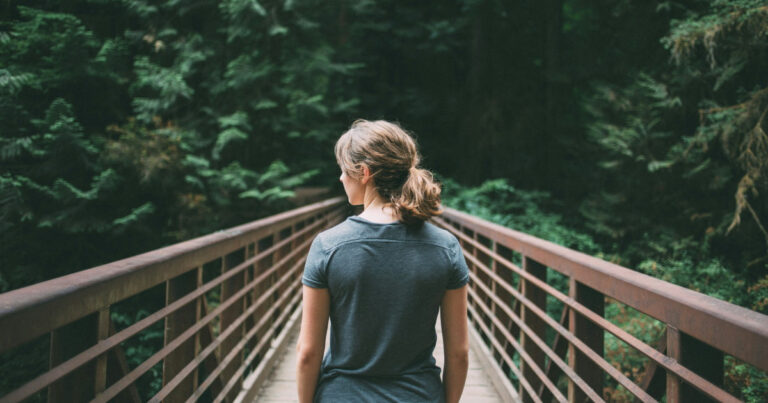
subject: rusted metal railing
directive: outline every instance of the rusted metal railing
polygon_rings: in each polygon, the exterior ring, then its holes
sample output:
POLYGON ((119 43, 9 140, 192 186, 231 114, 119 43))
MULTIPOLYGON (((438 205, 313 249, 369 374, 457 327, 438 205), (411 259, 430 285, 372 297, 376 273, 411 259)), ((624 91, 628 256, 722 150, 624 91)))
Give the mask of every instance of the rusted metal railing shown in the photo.
MULTIPOLYGON (((302 266, 311 240, 320 231, 337 223, 349 213, 344 198, 334 198, 196 239, 0 295, 0 355, 45 342, 49 367, 0 398, 0 403, 36 398, 53 402, 106 401, 250 401, 264 380, 288 334, 298 326, 302 266), (124 348, 155 329, 162 341, 139 362, 128 363, 124 348), (150 374, 158 374, 152 397, 141 396, 136 383, 150 374), (114 313, 136 317, 131 323, 113 323, 114 313), (156 309, 143 314, 136 311, 159 299, 156 309)), ((452 232, 462 243, 471 271, 469 315, 473 325, 473 337, 479 338, 487 360, 498 370, 491 380, 507 399, 530 401, 603 401, 607 378, 638 401, 656 401, 664 395, 667 402, 738 401, 723 388, 724 356, 731 356, 764 372, 768 371, 768 316, 763 315, 448 208, 432 221, 452 232), (605 317, 607 299, 632 308, 664 324, 664 337, 653 347, 605 317), (614 367, 605 356, 604 341, 609 334, 646 358, 648 365, 640 381, 614 367)))
POLYGON ((301 294, 300 278, 309 244, 318 232, 341 221, 348 214, 346 199, 337 197, 223 231, 13 291, 0 295, 0 353, 6 354, 31 343, 48 343, 50 368, 0 398, 0 402, 15 402, 35 397, 53 402, 105 401, 143 401, 135 383, 145 374, 161 365, 161 384, 151 400, 168 402, 205 400, 232 401, 248 399, 257 391, 276 355, 275 348, 297 324, 301 294), (133 366, 126 362, 125 344, 162 323, 162 344, 143 361, 133 366), (120 312, 133 314, 138 319, 119 330, 112 319, 111 307, 120 308, 120 312), (159 295, 158 310, 144 314, 132 310, 132 305, 145 306, 159 295))
POLYGON ((633 399, 645 402, 657 401, 665 394, 667 402, 739 401, 723 389, 724 356, 729 355, 764 372, 768 371, 768 316, 758 313, 504 227, 446 207, 443 217, 432 219, 435 223, 449 230, 460 240, 471 271, 469 315, 475 331, 481 335, 490 355, 507 376, 496 389, 509 389, 508 397, 537 402, 553 400, 563 402, 604 401, 603 392, 609 378, 626 390, 633 399), (607 319, 604 314, 606 300, 623 304, 665 324, 665 336, 655 348, 607 319), (634 380, 608 362, 604 354, 604 340, 608 333, 648 359, 644 379, 634 380), (547 312, 554 304, 562 310, 559 320, 547 312), (568 286, 555 288, 554 278, 568 286))

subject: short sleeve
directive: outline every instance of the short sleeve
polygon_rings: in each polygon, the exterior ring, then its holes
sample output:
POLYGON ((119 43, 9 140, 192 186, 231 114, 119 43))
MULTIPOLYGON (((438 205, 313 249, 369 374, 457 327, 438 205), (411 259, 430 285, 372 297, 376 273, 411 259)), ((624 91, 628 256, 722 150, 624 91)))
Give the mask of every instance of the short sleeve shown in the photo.
POLYGON ((469 282, 469 270, 461 247, 457 239, 453 236, 453 241, 450 246, 450 250, 452 266, 448 282, 446 288, 449 289, 456 289, 463 286, 469 282))
POLYGON ((320 236, 316 236, 312 242, 306 259, 302 280, 302 284, 315 288, 328 288, 325 251, 322 246, 320 236))

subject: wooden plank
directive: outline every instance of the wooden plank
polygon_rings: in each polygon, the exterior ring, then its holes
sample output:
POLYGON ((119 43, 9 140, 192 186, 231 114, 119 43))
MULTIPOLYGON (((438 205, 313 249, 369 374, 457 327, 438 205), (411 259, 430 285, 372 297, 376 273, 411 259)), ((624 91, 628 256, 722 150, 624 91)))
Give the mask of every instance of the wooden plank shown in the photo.
MULTIPOLYGON (((303 305, 299 304, 276 339, 273 341, 272 346, 256 369, 247 377, 243 383, 243 390, 236 396, 235 403, 240 403, 246 401, 259 401, 254 399, 261 387, 275 368, 275 363, 281 358, 286 347, 296 345, 289 341, 292 334, 298 332, 301 321, 300 321, 303 305)), ((287 348, 288 352, 294 349, 287 348)))
MULTIPOLYGON (((469 326, 471 354, 470 358, 470 362, 479 363, 482 369, 483 374, 490 380, 496 395, 501 402, 515 402, 520 401, 520 395, 515 391, 514 387, 497 362, 493 360, 490 349, 485 344, 474 326, 469 326)), ((477 397, 477 394, 469 393, 468 398, 477 397)), ((442 333, 438 337, 442 342, 442 333)), ((471 387, 471 384, 466 385, 471 387)), ((465 393, 468 392, 465 388, 465 393)))
MULTIPOLYGON (((484 344, 477 331, 470 327, 470 364, 467 379, 461 399, 462 403, 502 403, 519 401, 519 397, 508 379, 504 382, 505 377, 501 369, 490 357, 490 351, 484 344)), ((277 357, 273 369, 258 392, 250 399, 237 400, 237 402, 298 402, 295 370, 296 366, 297 353, 294 348, 287 348, 277 357)), ((444 361, 440 323, 439 316, 436 325, 436 330, 438 337, 434 352, 436 364, 443 369, 444 361)), ((294 347, 298 340, 299 330, 297 326, 286 338, 285 345, 294 347)), ((330 346, 330 328, 326 336, 326 352, 330 346)))

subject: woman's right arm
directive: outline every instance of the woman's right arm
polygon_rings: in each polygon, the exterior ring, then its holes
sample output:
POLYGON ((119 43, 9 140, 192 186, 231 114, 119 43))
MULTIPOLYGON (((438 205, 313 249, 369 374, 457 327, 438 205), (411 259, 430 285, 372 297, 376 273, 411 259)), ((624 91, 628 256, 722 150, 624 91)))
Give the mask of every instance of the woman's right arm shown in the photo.
POLYGON ((468 355, 469 351, 467 305, 467 290, 469 286, 465 285, 457 289, 447 289, 441 303, 441 323, 443 339, 444 357, 443 384, 446 399, 446 403, 455 403, 459 402, 465 383, 468 370, 468 355))

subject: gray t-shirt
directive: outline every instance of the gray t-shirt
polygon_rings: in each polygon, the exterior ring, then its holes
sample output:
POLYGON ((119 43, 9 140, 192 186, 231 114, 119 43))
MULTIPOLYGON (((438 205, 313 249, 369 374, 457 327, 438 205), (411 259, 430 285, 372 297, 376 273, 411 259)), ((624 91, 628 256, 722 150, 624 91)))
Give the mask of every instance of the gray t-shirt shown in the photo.
POLYGON ((343 222, 322 232, 313 240, 306 261, 302 283, 313 288, 328 288, 330 296, 330 348, 324 356, 314 402, 444 402, 444 394, 440 377, 440 368, 436 366, 433 354, 436 343, 436 320, 445 290, 459 288, 469 281, 468 268, 457 238, 451 233, 428 222, 411 226, 401 223, 375 223, 357 216, 350 216, 343 222))

